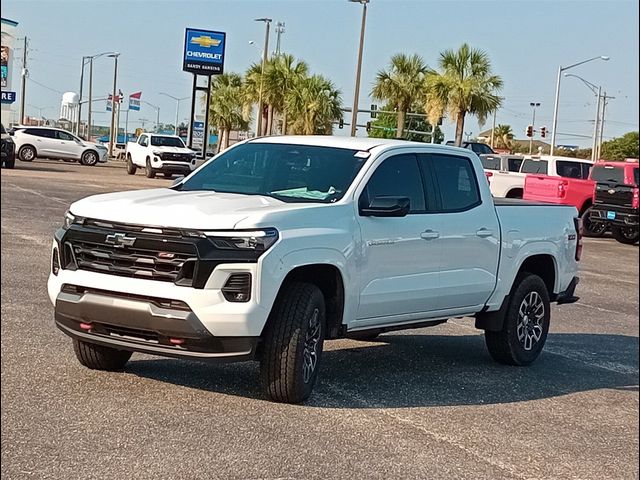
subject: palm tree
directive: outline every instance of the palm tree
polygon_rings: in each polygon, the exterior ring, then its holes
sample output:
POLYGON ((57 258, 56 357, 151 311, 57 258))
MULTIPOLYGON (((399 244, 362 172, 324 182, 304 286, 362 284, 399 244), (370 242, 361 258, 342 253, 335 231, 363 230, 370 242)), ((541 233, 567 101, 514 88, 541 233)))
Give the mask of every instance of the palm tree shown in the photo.
MULTIPOLYGON (((296 61, 295 57, 289 54, 280 54, 270 62, 265 70, 264 88, 267 92, 266 96, 270 99, 273 110, 281 114, 282 118, 282 125, 281 132, 286 135, 288 117, 286 107, 286 99, 289 92, 294 89, 297 83, 307 77, 308 73, 308 65, 303 61, 296 61)), ((272 134, 273 112, 268 120, 268 133, 272 134)))
POLYGON ((498 124, 493 130, 493 134, 495 143, 498 148, 511 148, 511 140, 513 140, 514 136, 511 125, 502 124, 498 124))
POLYGON ((244 107, 243 83, 242 78, 238 73, 229 73, 214 77, 211 84, 211 91, 209 109, 209 116, 211 123, 217 126, 218 130, 218 150, 229 147, 229 135, 231 130, 236 129, 244 129, 248 128, 248 119, 244 107))
POLYGON ((341 93, 331 81, 320 75, 314 75, 303 78, 295 83, 292 89, 288 92, 285 102, 285 107, 287 114, 291 119, 290 132, 294 134, 312 135, 317 134, 332 134, 332 124, 342 116, 341 105, 341 93))
MULTIPOLYGON (((270 60, 266 61, 263 75, 262 63, 255 63, 251 65, 245 74, 243 94, 245 105, 245 115, 250 110, 252 105, 257 103, 262 99, 263 105, 267 110, 267 119, 271 109, 269 101, 269 93, 265 87, 265 83, 266 73, 269 68, 270 60)), ((261 135, 266 134, 267 122, 262 122, 262 131, 257 133, 261 135)), ((264 115, 264 112, 257 112, 257 115, 264 115)))
POLYGON ((498 94, 503 84, 502 79, 491 72, 491 63, 486 52, 472 48, 465 42, 457 51, 449 50, 441 52, 439 62, 440 72, 431 72, 426 76, 425 87, 425 108, 431 122, 437 121, 446 111, 452 119, 456 119, 456 135, 455 144, 461 146, 465 117, 468 113, 477 116, 480 125, 484 124, 487 115, 495 110, 501 104, 501 98, 498 94))
POLYGON ((413 105, 421 100, 425 76, 429 70, 423 59, 418 55, 414 54, 409 56, 404 54, 395 54, 391 59, 388 69, 378 71, 371 95, 375 100, 384 101, 393 106, 398 111, 397 124, 397 136, 402 137, 404 133, 405 120, 406 114, 413 105))

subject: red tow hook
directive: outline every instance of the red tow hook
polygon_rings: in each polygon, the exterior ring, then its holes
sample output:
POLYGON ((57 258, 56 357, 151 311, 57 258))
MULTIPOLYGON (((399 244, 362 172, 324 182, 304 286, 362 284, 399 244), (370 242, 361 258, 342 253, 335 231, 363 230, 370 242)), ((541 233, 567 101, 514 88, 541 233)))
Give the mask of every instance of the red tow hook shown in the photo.
POLYGON ((90 331, 93 327, 91 323, 87 323, 81 322, 80 325, 79 325, 82 330, 90 331))
POLYGON ((181 345, 185 343, 185 341, 184 339, 176 338, 169 338, 169 343, 170 343, 177 346, 181 345))

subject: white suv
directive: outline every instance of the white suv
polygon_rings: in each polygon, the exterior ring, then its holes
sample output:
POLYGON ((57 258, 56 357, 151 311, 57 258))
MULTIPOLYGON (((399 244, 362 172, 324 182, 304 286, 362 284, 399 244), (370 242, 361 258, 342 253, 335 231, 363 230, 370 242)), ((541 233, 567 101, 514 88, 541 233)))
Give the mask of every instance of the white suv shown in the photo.
POLYGON ((77 161, 86 166, 92 166, 98 163, 107 161, 107 148, 99 144, 82 140, 76 136, 62 129, 47 127, 36 127, 20 126, 15 128, 13 138, 16 145, 16 153, 19 160, 29 162, 37 158, 62 159, 68 161, 77 161))

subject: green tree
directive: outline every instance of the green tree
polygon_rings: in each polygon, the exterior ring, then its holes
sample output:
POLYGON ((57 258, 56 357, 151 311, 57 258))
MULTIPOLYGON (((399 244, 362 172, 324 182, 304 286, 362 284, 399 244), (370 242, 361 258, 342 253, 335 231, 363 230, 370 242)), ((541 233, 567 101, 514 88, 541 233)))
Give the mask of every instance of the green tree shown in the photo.
POLYGON ((494 142, 495 148, 511 149, 512 140, 514 139, 514 134, 510 125, 503 124, 499 124, 493 130, 494 142))
POLYGON ((450 49, 440 53, 439 66, 440 71, 430 73, 426 76, 425 87, 425 108, 432 122, 446 113, 456 121, 456 132, 455 145, 461 145, 464 129, 465 115, 471 114, 476 116, 480 125, 484 124, 486 117, 500 106, 502 98, 498 95, 503 85, 502 79, 492 73, 491 63, 487 53, 481 50, 472 48, 466 42, 456 51, 450 49))
POLYGON ((248 128, 248 117, 244 108, 245 102, 242 76, 236 73, 229 73, 214 77, 212 81, 209 109, 209 114, 210 122, 218 128, 218 150, 224 149, 229 146, 229 135, 231 130, 239 130, 248 128))
MULTIPOLYGON (((397 134, 397 114, 379 113, 377 117, 371 124, 371 129, 368 134, 369 137, 376 138, 399 138, 397 134)), ((406 124, 406 128, 402 138, 412 141, 424 142, 431 143, 431 124, 423 117, 416 117, 409 115, 406 124), (410 133, 406 130, 412 130, 424 132, 430 132, 424 134, 410 133)), ((439 127, 436 125, 435 138, 435 143, 441 144, 444 139, 444 135, 439 127)), ((393 106, 387 105, 382 108, 382 111, 393 111, 393 106)), ((425 113, 418 109, 413 113, 425 113)))
POLYGON ((621 137, 615 138, 602 144, 601 155, 602 158, 610 161, 617 160, 623 160, 626 158, 639 158, 639 149, 640 147, 639 132, 628 132, 621 137))
POLYGON ((285 102, 285 107, 288 116, 291 120, 289 129, 290 133, 307 135, 332 133, 332 124, 341 118, 342 114, 341 107, 342 103, 340 92, 331 81, 320 75, 315 75, 298 80, 288 93, 285 102))
POLYGON ((425 77, 429 70, 423 59, 417 54, 409 55, 397 54, 392 56, 388 69, 378 71, 371 95, 375 100, 384 101, 397 110, 397 137, 403 137, 406 115, 410 108, 421 99, 425 77))
POLYGON ((282 122, 281 129, 282 134, 286 134, 287 130, 288 113, 286 109, 286 100, 288 92, 294 89, 298 83, 308 77, 308 65, 303 61, 297 60, 291 54, 280 54, 272 59, 269 63, 265 71, 264 87, 267 93, 266 96, 271 101, 272 109, 267 124, 267 131, 270 135, 273 130, 273 117, 275 112, 280 113, 282 122))

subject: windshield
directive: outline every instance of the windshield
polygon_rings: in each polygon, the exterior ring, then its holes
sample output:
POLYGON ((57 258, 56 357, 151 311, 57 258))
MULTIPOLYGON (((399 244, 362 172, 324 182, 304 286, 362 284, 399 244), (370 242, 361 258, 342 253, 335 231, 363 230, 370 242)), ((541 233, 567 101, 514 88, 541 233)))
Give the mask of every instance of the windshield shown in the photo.
POLYGON ((157 136, 153 135, 155 136, 151 136, 151 145, 154 146, 180 147, 184 148, 184 144, 179 137, 165 136, 157 136))
POLYGON ((595 166, 592 170, 591 179, 597 182, 615 183, 620 184, 624 184, 624 169, 622 168, 611 166, 595 166))
POLYGON ((521 173, 544 174, 546 175, 548 171, 548 162, 545 160, 540 160, 526 159, 523 163, 520 171, 521 173))
POLYGON ((343 196, 365 161, 355 150, 303 145, 293 145, 252 142, 240 145, 219 156, 198 171, 181 185, 181 190, 189 191, 202 190, 229 193, 264 195, 290 202, 335 202, 343 196))

